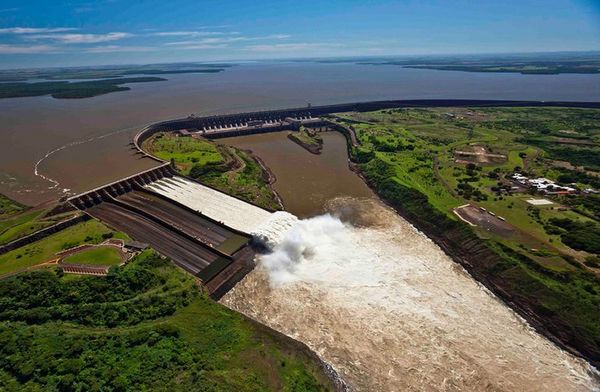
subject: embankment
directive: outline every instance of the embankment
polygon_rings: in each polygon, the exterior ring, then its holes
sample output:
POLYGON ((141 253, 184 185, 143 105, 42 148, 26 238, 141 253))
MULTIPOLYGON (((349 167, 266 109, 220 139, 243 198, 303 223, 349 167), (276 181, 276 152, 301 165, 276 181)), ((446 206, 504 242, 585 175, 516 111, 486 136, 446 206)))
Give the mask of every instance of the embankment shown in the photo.
MULTIPOLYGON (((584 358, 597 368, 600 367, 600 351, 599 344, 587 327, 586 320, 582 321, 576 318, 587 312, 594 313, 594 307, 591 303, 588 309, 571 309, 573 305, 568 296, 556 291, 552 291, 540 281, 540 277, 564 281, 572 278, 558 274, 539 266, 536 262, 498 243, 479 238, 470 227, 449 218, 442 212, 435 209, 428 201, 427 197, 419 191, 400 184, 393 179, 393 175, 381 161, 374 160, 367 164, 351 165, 377 194, 386 203, 444 250, 453 260, 463 266, 476 280, 480 282, 506 303, 539 332, 565 350, 584 358), (560 314, 556 309, 567 309, 560 314)), ((576 271, 577 279, 593 279, 583 271, 576 271)))
POLYGON ((319 141, 311 139, 311 142, 306 141, 295 132, 290 132, 287 137, 292 141, 299 145, 311 153, 316 154, 316 155, 321 154, 323 148, 322 144, 322 140, 319 141))

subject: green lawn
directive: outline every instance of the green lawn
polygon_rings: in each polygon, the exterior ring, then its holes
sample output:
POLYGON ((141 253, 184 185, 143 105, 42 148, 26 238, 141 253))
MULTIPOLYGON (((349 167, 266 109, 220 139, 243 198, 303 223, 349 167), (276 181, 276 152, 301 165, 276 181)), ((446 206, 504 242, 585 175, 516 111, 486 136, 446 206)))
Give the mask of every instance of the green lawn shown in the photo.
MULTIPOLYGON (((21 271, 54 258, 56 253, 62 250, 84 243, 99 243, 103 241, 102 234, 106 234, 111 233, 111 230, 97 220, 91 220, 75 225, 35 242, 4 254, 0 255, 0 276, 11 273, 21 271)), ((114 237, 123 237, 122 233, 120 235, 114 237)))
POLYGON ((170 133, 160 133, 144 143, 144 148, 150 153, 166 161, 175 160, 180 171, 185 175, 189 174, 190 170, 195 164, 204 165, 215 165, 224 163, 224 159, 214 144, 206 140, 189 137, 179 137, 170 133))
POLYGON ((52 225, 58 221, 58 217, 45 217, 46 210, 35 210, 37 211, 25 212, 20 214, 0 221, 0 244, 4 244, 52 225))
POLYGON ((229 146, 219 145, 209 140, 186 137, 179 137, 169 133, 159 133, 144 143, 144 149, 150 153, 164 160, 173 160, 179 172, 183 175, 187 175, 227 193, 269 209, 279 209, 280 207, 273 193, 264 179, 264 173, 255 159, 247 153, 229 146))
POLYGON ((63 262, 68 263, 79 264, 102 265, 117 265, 121 263, 122 259, 120 251, 113 247, 107 246, 103 246, 101 247, 96 247, 80 252, 74 254, 63 259, 63 262))
POLYGON ((1 194, 0 195, 0 218, 2 218, 24 211, 27 207, 1 194))

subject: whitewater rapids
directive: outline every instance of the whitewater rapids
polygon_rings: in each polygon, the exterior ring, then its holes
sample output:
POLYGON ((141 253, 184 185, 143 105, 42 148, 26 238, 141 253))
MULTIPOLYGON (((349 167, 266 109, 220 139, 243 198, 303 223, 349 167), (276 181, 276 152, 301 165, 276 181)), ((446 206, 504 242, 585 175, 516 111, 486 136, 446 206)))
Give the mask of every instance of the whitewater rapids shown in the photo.
POLYGON ((288 213, 283 224, 276 218, 278 228, 262 228, 264 233, 276 232, 272 253, 259 257, 259 266, 222 299, 222 303, 306 344, 333 367, 356 391, 579 391, 598 390, 598 375, 587 363, 563 351, 533 330, 517 315, 473 279, 438 247, 392 211, 373 200, 342 199, 332 202, 329 214, 300 221, 288 213))

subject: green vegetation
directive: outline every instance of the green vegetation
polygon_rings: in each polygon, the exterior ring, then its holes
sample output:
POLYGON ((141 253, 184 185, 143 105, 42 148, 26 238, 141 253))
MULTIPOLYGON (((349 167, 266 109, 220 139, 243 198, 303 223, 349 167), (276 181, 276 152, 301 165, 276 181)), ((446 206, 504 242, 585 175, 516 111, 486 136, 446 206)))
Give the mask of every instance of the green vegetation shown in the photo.
POLYGON ((64 212, 56 214, 51 210, 45 209, 33 209, 26 210, 19 214, 14 214, 4 219, 0 219, 0 245, 7 243, 35 232, 72 216, 73 212, 64 212))
POLYGON ((586 251, 590 253, 600 254, 600 225, 588 222, 586 223, 569 219, 563 219, 553 218, 549 220, 550 225, 560 228, 559 233, 563 242, 574 249, 586 251))
MULTIPOLYGON (((533 195, 514 190, 506 176, 516 170, 526 171, 530 176, 543 176, 556 180, 565 173, 564 167, 557 167, 552 152, 537 144, 526 144, 529 138, 545 138, 565 130, 582 138, 597 140, 600 130, 600 110, 542 108, 442 108, 437 109, 398 109, 364 113, 344 113, 333 116, 335 120, 355 130, 361 146, 350 148, 351 157, 378 194, 429 235, 446 245, 449 252, 468 258, 471 272, 481 280, 507 293, 520 308, 532 310, 545 327, 567 344, 578 349, 593 361, 600 356, 600 282, 595 274, 586 269, 600 266, 588 253, 598 253, 599 229, 593 215, 558 207, 566 199, 583 201, 598 195, 550 196, 557 205, 535 207, 525 202, 533 195), (468 202, 483 207, 505 218, 515 229, 510 233, 489 231, 479 227, 472 228, 457 219, 452 210, 468 202), (465 164, 455 156, 455 149, 465 150, 475 146, 490 153, 507 155, 504 161, 481 161, 465 164)), ((577 181, 591 182, 588 176, 596 177, 597 173, 591 172, 577 177, 577 181)), ((590 146, 571 145, 575 149, 586 149, 590 146)))
MULTIPOLYGON (((0 276, 25 270, 31 267, 48 261, 56 257, 55 254, 60 251, 85 243, 101 243, 112 231, 97 220, 90 220, 75 225, 32 243, 11 251, 4 254, 0 255, 0 276)), ((126 234, 120 233, 112 235, 117 238, 127 238, 126 234)))
POLYGON ((95 247, 76 253, 65 258, 62 262, 68 263, 79 264, 102 265, 119 265, 123 260, 118 249, 108 246, 102 246, 100 247, 95 247))
POLYGON ((27 207, 1 194, 0 195, 0 220, 11 215, 24 211, 27 207))
POLYGON ((301 126, 297 132, 290 132, 287 137, 310 152, 316 154, 320 154, 322 150, 323 145, 323 141, 321 136, 317 132, 301 126))
POLYGON ((129 83, 137 83, 163 81, 167 79, 155 77, 132 77, 130 78, 104 79, 91 81, 77 82, 58 81, 54 82, 40 82, 26 83, 16 82, 0 83, 0 98, 28 97, 33 96, 50 95, 55 98, 86 98, 118 91, 125 91, 131 88, 121 85, 129 83))
MULTIPOLYGON (((473 55, 447 57, 438 56, 416 57, 402 59, 376 58, 358 61, 359 64, 378 65, 398 65, 406 68, 429 69, 452 71, 475 72, 512 73, 549 75, 566 73, 583 74, 595 74, 600 73, 600 59, 597 53, 580 53, 564 54, 537 54, 533 57, 526 55, 481 55, 477 56, 473 55)), ((357 60, 343 60, 347 62, 357 60)))
POLYGON ((583 171, 570 170, 562 168, 559 168, 558 171, 560 173, 557 177, 557 182, 564 185, 574 183, 585 185, 598 189, 600 189, 600 176, 591 175, 583 171))
POLYGON ((162 133, 156 135, 145 142, 143 147, 148 152, 162 159, 174 162, 180 173, 191 177, 227 193, 269 209, 279 209, 280 207, 269 185, 269 176, 254 157, 247 152, 235 148, 217 144, 205 139, 179 136, 169 133, 162 133))
MULTIPOLYGON (((452 209, 469 201, 496 213, 520 230, 510 238, 495 238, 514 248, 522 244, 530 248, 545 248, 556 255, 539 261, 555 264, 560 252, 571 253, 571 249, 561 241, 561 235, 547 233, 544 227, 551 218, 579 220, 584 223, 593 221, 597 208, 598 195, 581 195, 570 197, 555 197, 555 202, 573 206, 573 210, 552 207, 532 207, 525 201, 533 196, 527 193, 516 193, 511 189, 512 183, 504 177, 518 168, 531 176, 542 176, 558 181, 562 174, 573 172, 589 184, 581 184, 581 189, 588 187, 597 174, 558 166, 550 153, 533 145, 526 144, 524 136, 535 137, 555 137, 554 135, 573 135, 585 140, 596 140, 600 134, 600 111, 588 109, 538 108, 439 108, 386 110, 369 113, 340 114, 338 118, 356 130, 361 146, 352 150, 354 159, 363 164, 374 161, 390 166, 396 180, 401 184, 419 191, 427 196, 430 203, 453 220, 452 209), (457 162, 455 151, 472 149, 474 145, 484 148, 487 153, 507 155, 503 163, 494 161, 466 164, 457 162)), ((586 149, 591 147, 574 145, 573 149, 586 149)), ((562 266, 569 269, 570 265, 563 259, 562 266)), ((494 233, 480 232, 485 238, 494 233)), ((584 254, 576 256, 582 262, 584 254)))
POLYGON ((199 293, 193 278, 176 269, 170 262, 149 251, 123 267, 113 267, 107 277, 70 277, 49 271, 30 272, 0 281, 0 389, 7 391, 71 391, 94 390, 123 391, 167 390, 182 391, 196 390, 211 391, 309 391, 332 390, 331 383, 325 377, 314 359, 288 339, 275 334, 231 311, 199 293))
POLYGON ((62 80, 71 80, 113 78, 135 75, 156 75, 171 74, 194 73, 215 73, 224 71, 227 68, 232 66, 232 64, 224 64, 179 63, 175 64, 164 64, 142 65, 91 67, 56 68, 17 70, 0 70, 0 81, 4 82, 25 81, 31 79, 62 80))
POLYGON ((179 171, 185 175, 189 175, 193 166, 199 167, 207 167, 207 172, 209 167, 216 167, 221 166, 226 162, 215 144, 207 140, 203 139, 188 137, 182 137, 169 133, 160 133, 145 143, 144 147, 146 151, 166 161, 174 160, 179 171))
POLYGON ((407 68, 430 69, 452 71, 477 72, 508 73, 535 74, 545 74, 550 75, 566 73, 587 74, 595 74, 600 73, 600 65, 598 62, 589 64, 548 64, 541 62, 533 62, 526 65, 498 65, 496 64, 488 66, 480 65, 404 65, 407 68))

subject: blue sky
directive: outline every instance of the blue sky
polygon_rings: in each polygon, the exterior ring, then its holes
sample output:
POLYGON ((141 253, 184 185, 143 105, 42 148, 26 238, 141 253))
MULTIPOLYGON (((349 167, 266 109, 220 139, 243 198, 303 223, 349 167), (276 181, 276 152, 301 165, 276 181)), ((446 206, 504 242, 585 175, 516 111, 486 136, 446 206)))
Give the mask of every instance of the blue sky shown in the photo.
POLYGON ((326 1, 290 1, 176 0, 24 1, 3 0, 0 4, 0 68, 75 65, 257 59, 300 57, 527 52, 600 50, 600 0, 486 0, 326 1))

